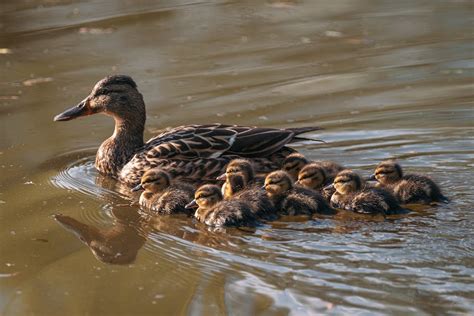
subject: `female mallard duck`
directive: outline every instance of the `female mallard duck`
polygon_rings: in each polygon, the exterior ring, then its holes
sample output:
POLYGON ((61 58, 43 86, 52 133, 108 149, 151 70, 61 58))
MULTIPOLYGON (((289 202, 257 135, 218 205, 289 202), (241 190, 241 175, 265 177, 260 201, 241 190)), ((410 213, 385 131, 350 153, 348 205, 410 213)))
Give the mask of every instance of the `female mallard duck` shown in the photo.
POLYGON ((197 220, 211 226, 223 227, 224 226, 250 226, 255 225, 256 219, 249 205, 241 200, 237 199, 223 200, 223 196, 219 187, 211 184, 200 186, 195 193, 195 199, 187 205, 187 209, 197 205, 198 207, 194 215, 197 220))
POLYGON ((331 198, 331 206, 342 209, 358 213, 371 214, 382 214, 387 215, 403 213, 407 212, 400 207, 395 197, 388 192, 387 191, 375 188, 365 188, 359 175, 351 170, 342 170, 335 178, 333 184, 336 191, 331 198))
POLYGON ((263 183, 264 179, 256 178, 252 164, 248 160, 242 159, 235 159, 230 162, 226 168, 226 173, 217 178, 220 180, 225 180, 222 189, 223 194, 225 199, 239 199, 246 202, 251 208, 256 217, 264 219, 271 219, 276 217, 276 213, 273 204, 267 196, 265 192, 261 187, 263 183))
POLYGON ((101 113, 107 114, 115 119, 115 130, 112 136, 102 143, 97 153, 95 164, 100 173, 115 177, 131 186, 137 185, 146 170, 157 167, 163 167, 177 159, 185 162, 189 168, 181 167, 188 177, 199 179, 206 178, 213 179, 224 172, 224 168, 228 161, 225 157, 231 155, 245 157, 250 159, 254 157, 265 158, 265 163, 258 164, 257 172, 267 172, 278 168, 285 156, 294 151, 284 146, 302 139, 299 134, 320 129, 316 127, 307 127, 283 129, 264 128, 217 124, 180 126, 161 133, 144 144, 143 136, 146 117, 145 104, 136 84, 131 77, 123 75, 112 75, 99 81, 88 96, 76 106, 63 112, 55 117, 54 121, 67 121, 78 117, 101 113))
POLYGON ((275 208, 284 214, 291 215, 310 215, 315 213, 326 214, 333 214, 335 212, 318 192, 293 185, 293 182, 289 174, 280 170, 271 173, 266 177, 264 187, 268 196, 275 206, 275 208))
POLYGON ((185 206, 193 199, 194 189, 190 184, 175 182, 173 183, 170 175, 166 171, 155 169, 147 170, 141 179, 141 183, 132 189, 132 191, 145 190, 141 195, 138 203, 143 207, 162 214, 189 213, 185 206))
POLYGON ((370 178, 370 180, 375 180, 379 183, 377 186, 382 187, 392 192, 395 196, 402 204, 419 203, 428 204, 432 202, 446 202, 448 199, 444 196, 436 183, 428 177, 422 175, 412 174, 404 175, 400 165, 393 161, 383 161, 376 167, 375 172, 370 178))

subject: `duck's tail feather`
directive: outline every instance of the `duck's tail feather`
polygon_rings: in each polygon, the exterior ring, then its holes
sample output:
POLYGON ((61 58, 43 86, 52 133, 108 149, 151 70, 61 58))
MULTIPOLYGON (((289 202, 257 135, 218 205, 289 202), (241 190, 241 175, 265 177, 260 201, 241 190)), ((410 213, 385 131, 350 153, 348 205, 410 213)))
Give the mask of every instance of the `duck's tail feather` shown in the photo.
POLYGON ((287 129, 294 133, 295 137, 290 141, 290 143, 304 141, 314 141, 319 142, 326 143, 325 141, 318 139, 311 138, 307 137, 296 136, 305 133, 313 131, 322 130, 323 128, 315 126, 311 127, 305 127, 289 128, 287 129))

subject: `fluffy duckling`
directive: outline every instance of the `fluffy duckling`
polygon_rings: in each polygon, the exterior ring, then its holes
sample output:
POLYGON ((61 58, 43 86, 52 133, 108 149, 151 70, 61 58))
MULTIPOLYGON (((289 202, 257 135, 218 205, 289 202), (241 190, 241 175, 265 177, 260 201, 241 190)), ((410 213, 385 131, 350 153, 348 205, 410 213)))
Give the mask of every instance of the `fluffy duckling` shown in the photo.
POLYGON ((293 186, 293 182, 289 174, 282 170, 272 172, 266 177, 264 186, 268 196, 275 206, 275 208, 284 214, 293 215, 310 215, 314 213, 327 214, 333 214, 335 212, 318 192, 297 186, 293 186))
POLYGON ((256 178, 252 165, 248 160, 242 159, 233 159, 228 165, 225 173, 217 179, 225 179, 225 183, 223 184, 222 191, 225 199, 240 199, 246 202, 251 208, 253 212, 258 218, 271 219, 275 217, 276 213, 273 204, 267 196, 265 192, 261 187, 263 183, 263 179, 256 178))
POLYGON ((143 207, 162 214, 187 213, 188 211, 185 207, 193 198, 194 189, 192 186, 185 183, 178 182, 172 183, 171 177, 168 172, 158 169, 151 169, 146 172, 141 179, 140 184, 133 188, 132 191, 145 190, 141 195, 138 203, 143 207))
POLYGON ((323 197, 328 201, 329 201, 332 195, 335 191, 334 188, 328 188, 328 185, 332 183, 333 177, 328 176, 326 170, 323 165, 319 163, 314 162, 309 164, 302 168, 298 175, 298 180, 296 184, 302 187, 320 192, 323 197))
POLYGON ((256 223, 256 219, 249 205, 240 200, 223 200, 223 196, 220 188, 215 185, 208 184, 202 186, 195 191, 194 199, 185 207, 191 208, 197 205, 198 207, 194 215, 196 219, 210 226, 215 226, 219 227, 228 226, 251 226, 256 223))
POLYGON ((296 152, 289 155, 285 158, 282 164, 282 170, 288 173, 288 174, 295 182, 298 178, 298 174, 303 167, 309 163, 309 161, 305 156, 301 154, 296 152))
POLYGON ((377 186, 382 187, 393 193, 400 203, 404 204, 415 203, 419 203, 428 204, 432 202, 447 202, 448 200, 442 193, 437 184, 429 178, 425 176, 414 174, 410 174, 404 175, 401 166, 397 163, 391 160, 382 162, 376 167, 375 172, 369 179, 378 181, 377 186))
POLYGON ((343 170, 334 178, 333 185, 336 191, 332 196, 330 202, 332 207, 343 209, 359 213, 372 214, 384 214, 386 215, 404 213, 405 212, 398 203, 395 197, 388 192, 387 191, 375 188, 365 188, 359 175, 351 170, 343 170))

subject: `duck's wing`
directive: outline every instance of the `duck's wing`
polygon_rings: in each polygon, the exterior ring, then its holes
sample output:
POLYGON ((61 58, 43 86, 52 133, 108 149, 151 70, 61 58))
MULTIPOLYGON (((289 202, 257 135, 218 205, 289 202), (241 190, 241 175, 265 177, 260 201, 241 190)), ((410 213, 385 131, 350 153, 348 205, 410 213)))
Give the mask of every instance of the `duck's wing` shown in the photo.
POLYGON ((238 126, 236 125, 210 124, 208 125, 190 125, 177 127, 160 134, 148 141, 142 151, 137 155, 142 155, 148 158, 194 158, 199 157, 212 158, 216 158, 224 154, 229 155, 236 155, 246 157, 264 157, 276 152, 289 143, 304 139, 296 135, 320 129, 319 127, 311 127, 282 129, 238 126))

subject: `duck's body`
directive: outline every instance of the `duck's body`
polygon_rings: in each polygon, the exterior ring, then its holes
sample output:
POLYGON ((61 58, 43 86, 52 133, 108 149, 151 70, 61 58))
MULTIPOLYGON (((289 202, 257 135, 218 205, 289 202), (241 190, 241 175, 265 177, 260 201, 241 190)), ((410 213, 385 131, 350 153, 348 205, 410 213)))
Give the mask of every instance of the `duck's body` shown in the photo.
POLYGON ((249 206, 256 217, 260 219, 275 219, 277 216, 273 204, 267 196, 265 191, 261 188, 264 180, 255 176, 255 173, 251 163, 245 159, 234 159, 227 165, 225 174, 221 175, 218 179, 226 179, 222 189, 224 198, 227 200, 231 199, 244 201, 249 206))
POLYGON ((365 188, 359 175, 351 170, 344 170, 339 173, 333 181, 336 192, 332 196, 330 202, 331 206, 337 208, 358 213, 367 214, 380 214, 387 215, 405 213, 407 210, 402 209, 394 196, 385 190, 374 188, 365 188))
POLYGON ((89 96, 76 106, 56 116, 55 121, 67 121, 78 117, 100 113, 104 113, 111 116, 115 119, 115 130, 113 135, 102 143, 97 153, 95 164, 100 173, 115 177, 131 186, 138 184, 140 178, 146 170, 167 164, 175 160, 186 161, 179 173, 184 177, 215 178, 216 175, 223 173, 228 160, 225 156, 244 157, 256 161, 257 172, 268 172, 278 167, 286 156, 294 151, 284 146, 288 144, 302 139, 298 135, 307 132, 320 129, 316 127, 309 127, 282 129, 264 128, 217 124, 180 126, 164 132, 144 143, 143 136, 146 117, 145 105, 142 96, 138 91, 135 83, 132 78, 122 75, 115 75, 104 78, 96 84, 89 96), (199 159, 207 159, 208 168, 195 168, 203 162, 199 159))
POLYGON ((189 213, 185 206, 193 199, 194 189, 191 185, 184 183, 177 182, 171 183, 171 176, 165 171, 157 169, 149 169, 143 176, 140 184, 133 189, 134 191, 142 189, 146 190, 140 195, 139 203, 142 207, 157 213, 162 214, 189 213))
POLYGON ((384 161, 377 166, 374 174, 371 179, 378 180, 377 186, 385 189, 391 192, 397 198, 400 203, 404 204, 417 203, 428 204, 434 202, 445 202, 449 200, 444 196, 436 183, 431 179, 425 176, 416 174, 409 174, 405 175, 400 165, 392 161, 384 161))
POLYGON ((188 205, 188 207, 195 203, 198 207, 194 215, 197 220, 210 226, 220 227, 239 226, 252 226, 256 224, 257 220, 252 210, 249 205, 241 200, 234 199, 228 200, 223 200, 223 197, 219 187, 214 185, 203 185, 195 192, 195 200, 188 205))
POLYGON ((318 192, 301 187, 293 186, 292 180, 289 174, 283 171, 275 171, 268 175, 265 180, 265 189, 269 198, 273 203, 275 207, 281 214, 288 215, 310 215, 318 213, 319 214, 334 214, 335 212, 318 192))

